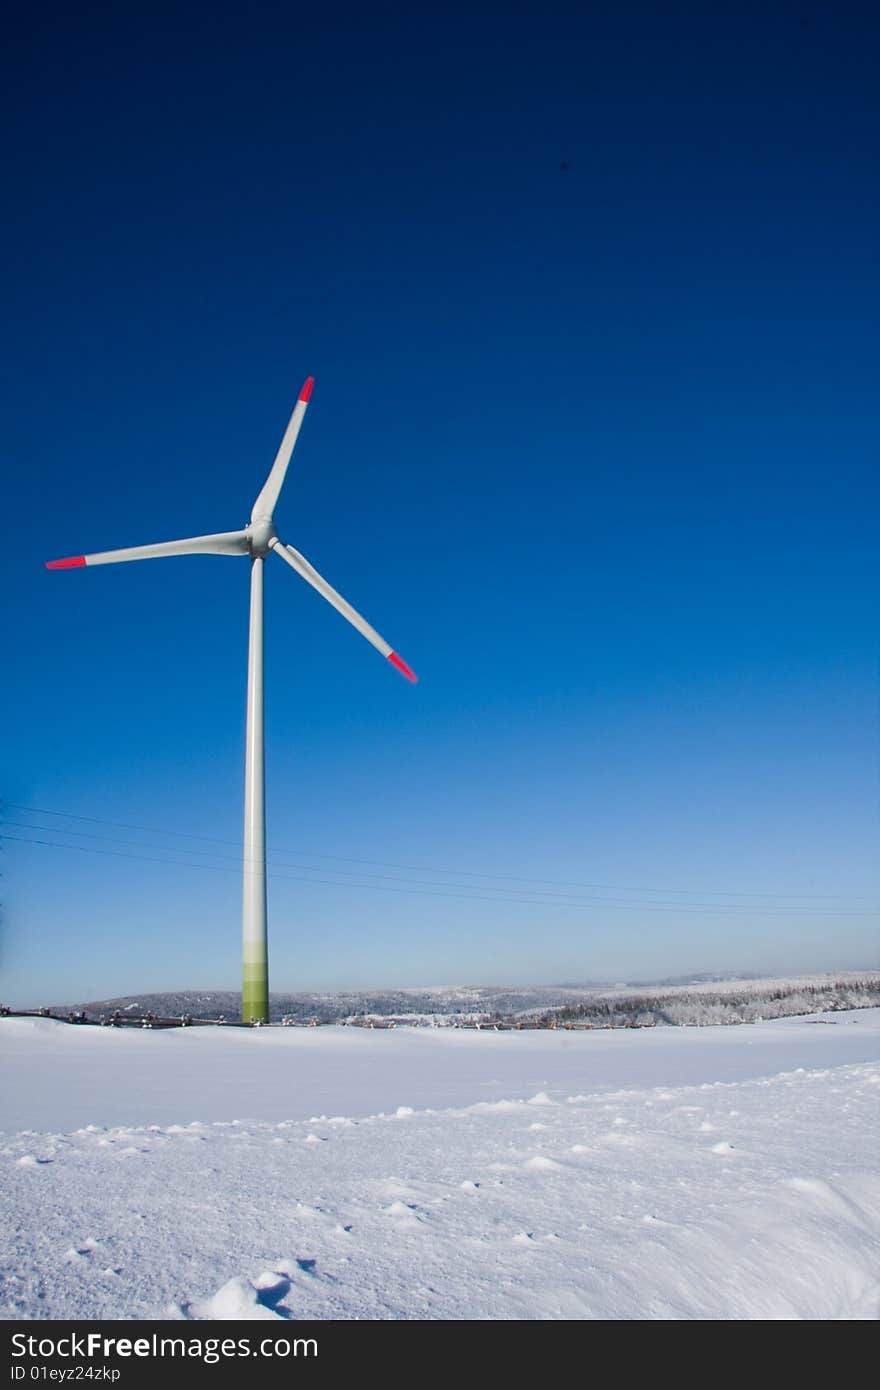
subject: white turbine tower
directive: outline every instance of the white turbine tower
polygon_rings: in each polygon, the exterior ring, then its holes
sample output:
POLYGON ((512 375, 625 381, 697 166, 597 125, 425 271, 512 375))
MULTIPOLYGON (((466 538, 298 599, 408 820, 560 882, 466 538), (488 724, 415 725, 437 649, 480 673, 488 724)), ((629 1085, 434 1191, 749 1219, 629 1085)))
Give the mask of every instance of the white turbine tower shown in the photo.
POLYGON ((268 1022, 268 982, 265 825, 263 652, 263 561, 273 550, 335 608, 411 682, 417 681, 414 672, 353 607, 320 576, 300 553, 280 540, 274 527, 273 514, 315 381, 310 376, 301 390, 270 473, 253 506, 250 524, 242 530, 48 561, 47 569, 60 569, 192 554, 243 555, 251 559, 244 812, 242 1021, 268 1022))

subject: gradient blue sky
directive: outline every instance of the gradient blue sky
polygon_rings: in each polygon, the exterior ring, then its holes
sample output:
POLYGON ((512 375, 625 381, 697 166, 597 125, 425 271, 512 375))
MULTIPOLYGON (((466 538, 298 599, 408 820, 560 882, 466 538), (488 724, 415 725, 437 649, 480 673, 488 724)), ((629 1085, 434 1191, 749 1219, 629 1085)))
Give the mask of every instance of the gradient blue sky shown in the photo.
POLYGON ((878 692, 877 645, 878 20, 863 5, 494 7, 157 6, 35 10, 9 35, 3 88, 15 136, 6 161, 4 406, 6 655, 3 996, 21 1003, 157 988, 239 987, 240 839, 248 575, 246 561, 209 557, 48 574, 44 559, 244 525, 305 375, 318 381, 276 518, 279 528, 381 631, 421 675, 412 689, 279 561, 267 564, 267 663, 271 977, 273 989, 640 978, 705 969, 800 970, 878 965, 878 692))

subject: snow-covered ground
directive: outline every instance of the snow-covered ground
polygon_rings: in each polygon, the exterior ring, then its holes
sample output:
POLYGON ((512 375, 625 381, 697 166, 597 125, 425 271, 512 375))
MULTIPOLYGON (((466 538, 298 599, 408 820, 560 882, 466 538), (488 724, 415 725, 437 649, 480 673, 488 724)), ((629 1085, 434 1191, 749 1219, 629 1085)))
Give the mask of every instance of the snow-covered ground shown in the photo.
POLYGON ((388 1318, 872 1318, 880 1316, 880 1009, 735 1027, 582 1033, 316 1029, 122 1031, 72 1027, 47 1020, 0 1020, 4 1089, 0 1161, 4 1207, 0 1310, 5 1318, 259 1317, 388 1318))

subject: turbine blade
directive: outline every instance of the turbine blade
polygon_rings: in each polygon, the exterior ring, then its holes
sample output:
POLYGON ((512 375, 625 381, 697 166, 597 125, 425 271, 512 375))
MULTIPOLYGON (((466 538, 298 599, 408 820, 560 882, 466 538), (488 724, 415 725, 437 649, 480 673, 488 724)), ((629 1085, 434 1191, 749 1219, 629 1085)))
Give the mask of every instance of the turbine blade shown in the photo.
POLYGON ((288 466, 308 404, 314 383, 314 377, 309 377, 304 384, 291 416, 270 473, 254 504, 251 520, 264 519, 271 519, 284 482, 288 466))
POLYGON ((414 683, 419 679, 412 670, 392 648, 366 621, 311 565, 298 551, 275 538, 270 544, 274 551, 282 558, 344 617, 388 660, 409 680, 414 683))
POLYGON ((246 531, 236 531, 173 541, 54 560, 46 563, 46 569, 60 569, 140 560, 190 554, 214 554, 229 555, 246 554, 250 551, 246 531))

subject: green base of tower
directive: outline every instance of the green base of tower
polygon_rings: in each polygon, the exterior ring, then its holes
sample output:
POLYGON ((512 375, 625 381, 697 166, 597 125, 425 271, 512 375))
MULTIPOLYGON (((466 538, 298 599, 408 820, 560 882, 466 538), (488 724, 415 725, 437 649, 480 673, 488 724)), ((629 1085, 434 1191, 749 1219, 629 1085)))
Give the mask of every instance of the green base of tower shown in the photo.
POLYGON ((269 1022, 268 976, 266 967, 245 967, 243 975, 242 998, 242 1023, 255 1022, 265 1024, 269 1022))

